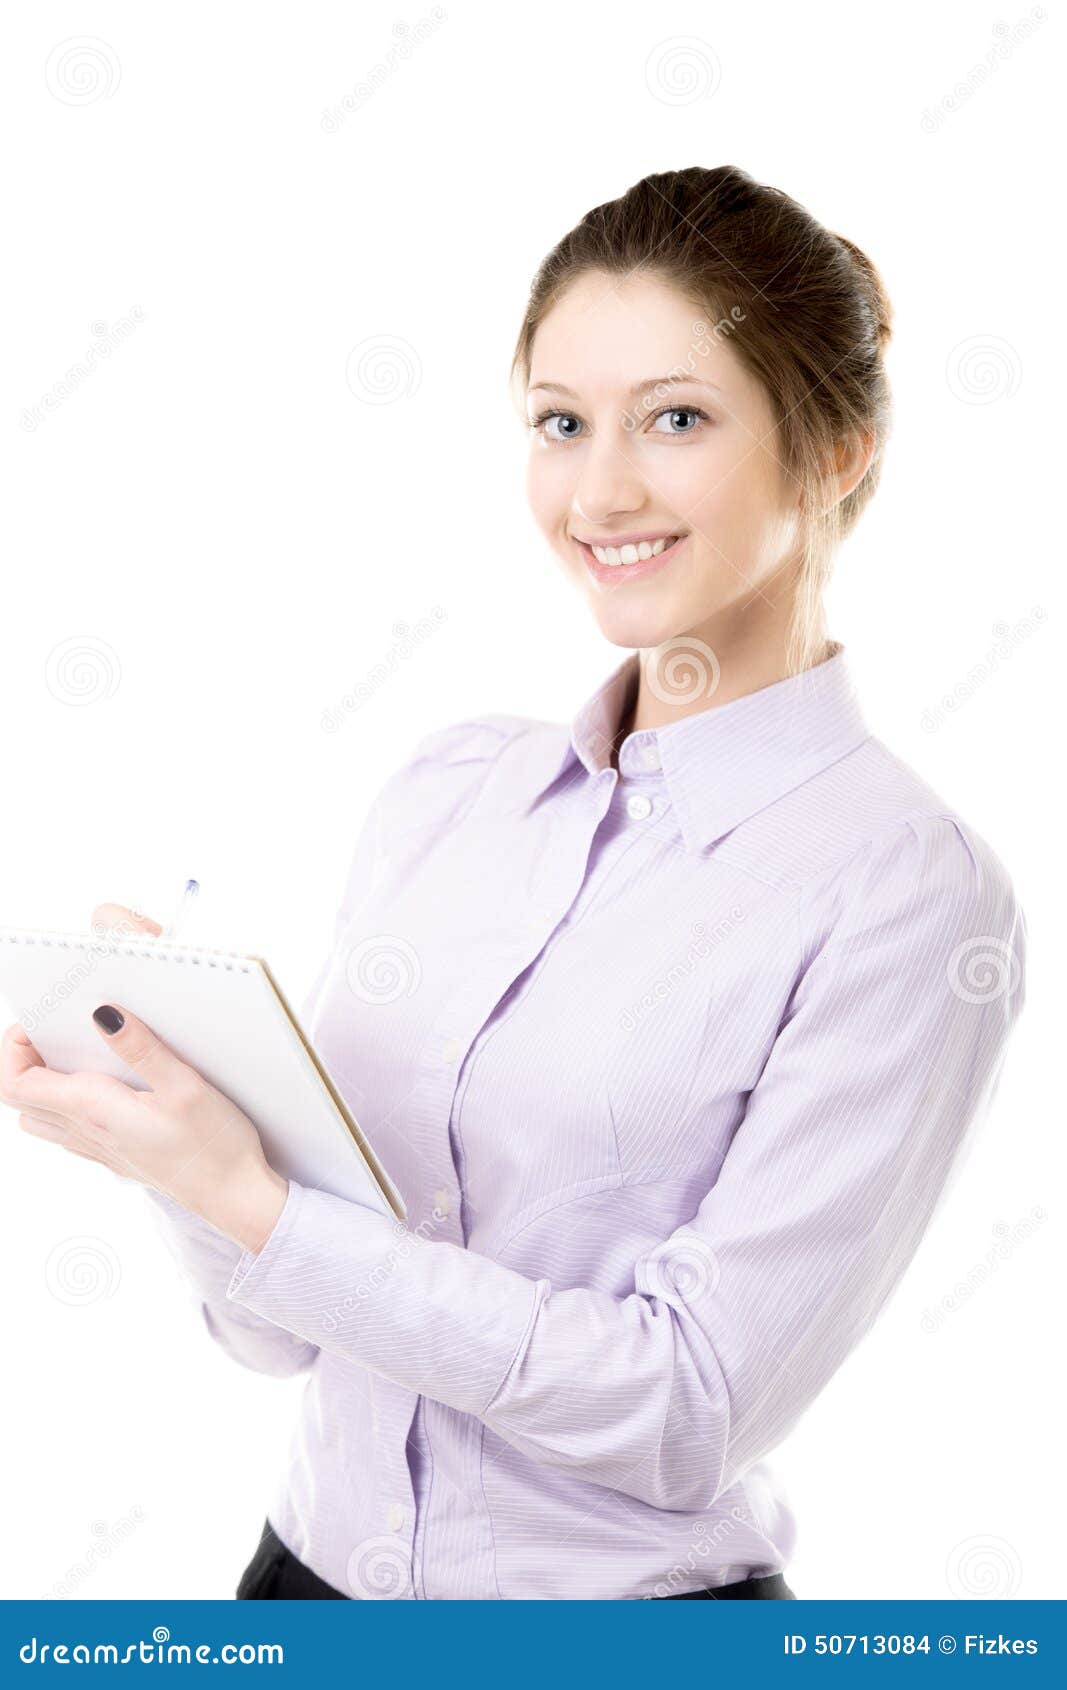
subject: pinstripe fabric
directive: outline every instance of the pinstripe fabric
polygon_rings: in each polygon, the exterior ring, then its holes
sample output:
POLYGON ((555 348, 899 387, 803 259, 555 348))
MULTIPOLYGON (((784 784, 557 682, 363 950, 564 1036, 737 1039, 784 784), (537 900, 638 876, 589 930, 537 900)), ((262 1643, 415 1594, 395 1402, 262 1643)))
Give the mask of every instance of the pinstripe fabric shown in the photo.
POLYGON ((301 1416, 268 1512, 283 1542, 329 1584, 362 1598, 638 1598, 670 1595, 787 1569, 795 1521, 765 1460, 871 1325, 910 1261, 999 1077, 1006 1037, 1024 1001, 1025 921, 1006 871, 986 842, 867 729, 841 646, 819 667, 666 727, 628 735, 614 770, 609 749, 639 657, 626 658, 567 726, 496 715, 431 733, 377 795, 355 848, 334 940, 309 1004, 314 1041, 405 1195, 408 1227, 294 1182, 272 1237, 254 1257, 163 1198, 155 1201, 214 1338, 239 1362, 267 1373, 307 1372, 301 1416))

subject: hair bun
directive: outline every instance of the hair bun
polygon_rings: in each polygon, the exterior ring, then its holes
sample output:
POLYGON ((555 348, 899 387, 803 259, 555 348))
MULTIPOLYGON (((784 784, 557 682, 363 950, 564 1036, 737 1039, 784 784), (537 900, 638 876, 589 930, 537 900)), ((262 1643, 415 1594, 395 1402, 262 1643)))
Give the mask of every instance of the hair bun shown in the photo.
POLYGON ((874 316, 880 350, 885 348, 891 337, 892 331, 893 310, 884 283, 878 270, 864 251, 846 237, 838 235, 834 236, 849 255, 855 267, 861 274, 874 316))

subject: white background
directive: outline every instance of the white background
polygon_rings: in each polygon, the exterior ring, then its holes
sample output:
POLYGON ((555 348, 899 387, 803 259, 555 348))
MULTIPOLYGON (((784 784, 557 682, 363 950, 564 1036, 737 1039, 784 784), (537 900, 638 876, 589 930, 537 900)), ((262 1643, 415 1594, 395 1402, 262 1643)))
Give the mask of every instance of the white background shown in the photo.
MULTIPOLYGON (((516 9, 449 0, 441 20, 355 112, 341 104, 431 8, 185 4, 178 12, 94 1, 35 6, 8 20, 0 73, 9 290, 3 353, 6 550, 1 669, 4 732, 0 922, 82 928, 99 900, 136 903, 166 921, 187 875, 204 887, 188 939, 263 951, 297 1000, 323 959, 357 827, 377 788, 424 732, 478 711, 566 719, 618 660, 566 586, 524 505, 525 436, 507 396, 507 368, 537 261, 584 212, 653 170, 732 163, 785 190, 876 259, 898 312, 890 364, 898 411, 882 489, 838 563, 828 626, 847 645, 870 724, 991 842, 1013 876, 1030 926, 1028 997, 995 1102, 961 1176, 888 1311, 773 1460, 800 1523, 790 1581, 801 1597, 1059 1596, 1063 1469, 1055 1353, 1062 1338, 1062 833, 1052 820, 1062 774, 1062 275, 1049 245, 1061 213, 1045 158, 1058 103, 1059 22, 1045 16, 982 83, 970 75, 1026 9, 799 7, 545 3, 516 9), (353 347, 380 336, 402 392, 373 404, 345 380, 353 347), (1044 613, 936 732, 922 725, 1007 629, 1044 613), (439 623, 331 733, 321 723, 423 617, 439 623), (42 404, 100 336, 136 310, 133 329, 65 399, 42 404), (55 48, 90 35, 98 99, 76 98, 55 48), (975 1270, 1037 1207, 1048 1213, 980 1285, 975 1270), (923 1319, 961 1284, 975 1292, 927 1331, 923 1319)), ((3 1109, 5 1345, 3 1595, 51 1595, 81 1566, 80 1597, 228 1597, 252 1551, 303 1386, 244 1372, 212 1346, 153 1228, 142 1193, 20 1132, 3 1109), (111 1253, 110 1294, 72 1302, 50 1288, 50 1258, 81 1237, 111 1253)))

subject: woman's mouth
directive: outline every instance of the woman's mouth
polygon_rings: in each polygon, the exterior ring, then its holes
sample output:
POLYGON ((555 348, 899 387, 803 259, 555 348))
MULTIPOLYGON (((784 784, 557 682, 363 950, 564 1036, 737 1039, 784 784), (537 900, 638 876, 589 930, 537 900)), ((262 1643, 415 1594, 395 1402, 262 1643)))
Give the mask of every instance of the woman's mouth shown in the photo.
POLYGON ((688 536, 678 534, 665 534, 636 540, 621 540, 611 547, 576 540, 590 574, 598 583, 614 586, 646 579, 669 565, 675 558, 688 536))

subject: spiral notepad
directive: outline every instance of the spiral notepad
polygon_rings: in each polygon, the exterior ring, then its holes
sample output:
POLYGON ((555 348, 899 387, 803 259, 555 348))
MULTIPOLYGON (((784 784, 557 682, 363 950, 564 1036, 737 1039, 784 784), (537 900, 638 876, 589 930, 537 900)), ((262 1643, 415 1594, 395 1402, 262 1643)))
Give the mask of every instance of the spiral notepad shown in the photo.
POLYGON ((109 1074, 139 1089, 150 1089, 107 1045, 90 1017, 102 1002, 123 1005, 150 1027, 173 1051, 246 1113, 258 1129, 268 1161, 283 1177, 405 1219, 403 1202, 333 1083, 264 960, 217 950, 184 947, 165 940, 97 934, 60 933, 0 927, 0 993, 48 1066, 62 1072, 90 1071, 109 1074))

